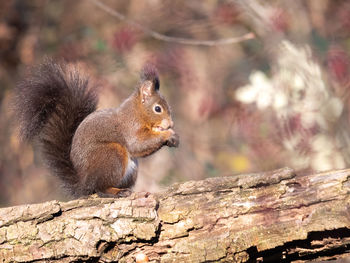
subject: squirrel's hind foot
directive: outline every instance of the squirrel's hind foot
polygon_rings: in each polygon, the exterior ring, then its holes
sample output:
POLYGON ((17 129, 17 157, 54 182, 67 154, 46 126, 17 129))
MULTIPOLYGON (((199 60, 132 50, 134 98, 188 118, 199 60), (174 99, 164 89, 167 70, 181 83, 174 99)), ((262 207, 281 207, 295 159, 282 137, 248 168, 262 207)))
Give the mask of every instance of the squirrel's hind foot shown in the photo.
POLYGON ((127 197, 131 195, 134 192, 127 188, 123 189, 122 189, 114 187, 109 187, 111 188, 107 188, 104 192, 97 192, 97 194, 99 197, 106 198, 114 198, 127 197))

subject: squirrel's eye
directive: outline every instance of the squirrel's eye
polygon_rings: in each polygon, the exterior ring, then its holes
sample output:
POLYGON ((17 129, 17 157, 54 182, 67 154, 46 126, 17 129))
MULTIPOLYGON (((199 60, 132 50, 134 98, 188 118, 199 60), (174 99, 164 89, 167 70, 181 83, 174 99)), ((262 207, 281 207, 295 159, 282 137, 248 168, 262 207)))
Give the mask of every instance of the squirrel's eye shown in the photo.
POLYGON ((157 105, 154 107, 154 111, 157 113, 161 113, 162 111, 162 110, 161 106, 157 105))

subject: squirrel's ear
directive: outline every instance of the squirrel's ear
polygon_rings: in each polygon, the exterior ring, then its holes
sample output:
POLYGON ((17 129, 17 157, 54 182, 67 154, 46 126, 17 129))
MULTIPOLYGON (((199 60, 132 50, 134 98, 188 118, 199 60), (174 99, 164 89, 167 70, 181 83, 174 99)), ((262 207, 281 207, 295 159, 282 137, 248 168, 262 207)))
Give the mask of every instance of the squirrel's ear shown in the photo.
POLYGON ((155 67, 151 64, 146 64, 143 68, 141 72, 141 76, 140 95, 141 95, 142 103, 152 96, 155 92, 159 90, 159 80, 157 71, 155 67))
POLYGON ((142 103, 143 103, 149 99, 149 98, 153 96, 153 95, 156 91, 154 84, 149 80, 145 80, 141 85, 139 90, 140 92, 142 103))

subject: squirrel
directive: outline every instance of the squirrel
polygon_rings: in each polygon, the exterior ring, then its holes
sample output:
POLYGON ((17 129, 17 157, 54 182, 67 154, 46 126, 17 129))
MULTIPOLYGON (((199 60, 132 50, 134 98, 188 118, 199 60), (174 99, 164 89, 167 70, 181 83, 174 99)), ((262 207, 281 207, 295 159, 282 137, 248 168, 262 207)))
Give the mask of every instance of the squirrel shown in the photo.
POLYGON ((20 127, 20 137, 25 141, 38 141, 43 156, 44 162, 54 174, 60 178, 65 188, 75 197, 85 196, 96 193, 102 195, 120 195, 124 191, 128 192, 134 185, 137 177, 138 167, 138 158, 148 156, 155 152, 165 145, 176 148, 179 144, 179 137, 173 129, 174 124, 171 115, 171 110, 166 100, 159 92, 159 80, 157 71, 153 65, 146 64, 141 73, 140 82, 133 93, 118 107, 114 108, 97 110, 98 96, 95 88, 90 85, 88 79, 75 68, 64 62, 57 62, 47 58, 41 65, 35 67, 27 77, 16 86, 14 103, 15 115, 20 127))

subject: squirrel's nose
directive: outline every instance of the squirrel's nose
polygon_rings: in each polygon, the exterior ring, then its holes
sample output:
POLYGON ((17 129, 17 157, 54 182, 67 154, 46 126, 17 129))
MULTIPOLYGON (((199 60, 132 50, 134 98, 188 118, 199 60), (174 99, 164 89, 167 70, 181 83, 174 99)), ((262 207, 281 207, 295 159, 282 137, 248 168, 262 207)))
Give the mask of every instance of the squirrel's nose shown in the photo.
POLYGON ((160 126, 165 130, 172 128, 174 125, 173 121, 172 120, 164 119, 163 119, 160 126))

